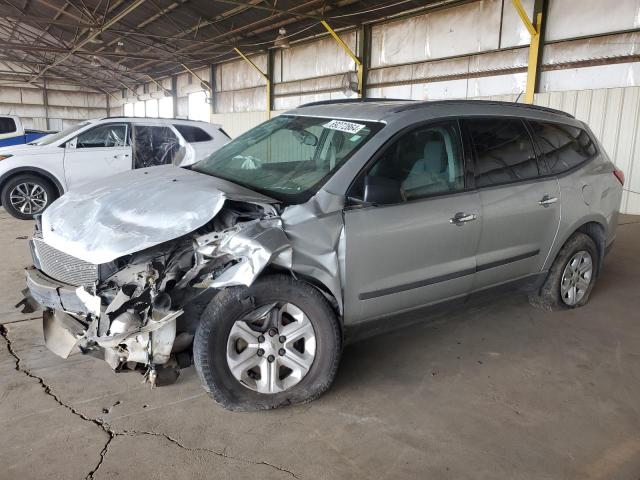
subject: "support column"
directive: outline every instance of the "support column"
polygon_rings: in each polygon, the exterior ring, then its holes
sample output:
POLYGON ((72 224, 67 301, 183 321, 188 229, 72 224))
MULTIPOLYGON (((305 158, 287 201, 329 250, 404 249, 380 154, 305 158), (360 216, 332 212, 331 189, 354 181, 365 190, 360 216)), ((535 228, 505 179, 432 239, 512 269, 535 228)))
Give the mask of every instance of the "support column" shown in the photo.
MULTIPOLYGON (((271 117, 272 95, 271 92, 271 78, 267 72, 263 72, 257 65, 241 52, 238 48, 233 48, 240 56, 240 57, 256 70, 256 72, 264 78, 266 82, 266 104, 267 118, 270 119, 271 117)), ((268 55, 267 60, 267 66, 269 69, 269 61, 270 55, 268 55)))
POLYGON ((43 102, 44 104, 45 114, 46 130, 50 130, 49 108, 48 99, 47 86, 47 82, 46 78, 44 79, 43 80, 43 102))
POLYGON ((359 57, 355 55, 349 47, 333 29, 329 25, 326 21, 322 20, 321 19, 321 23, 339 45, 342 47, 346 54, 350 56, 356 64, 357 69, 358 87, 358 95, 363 99, 363 91, 364 69, 363 63, 359 57))
POLYGON ((177 104, 178 100, 177 75, 173 75, 171 78, 172 101, 172 116, 173 118, 177 118, 177 114, 178 108, 177 104))
POLYGON ((216 114, 216 79, 215 75, 216 71, 216 65, 211 63, 210 68, 210 83, 211 87, 210 100, 210 115, 216 114))
POLYGON ((360 27, 359 32, 359 37, 360 41, 359 46, 359 57, 361 60, 362 65, 361 94, 361 98, 367 98, 367 93, 368 75, 371 62, 371 25, 365 24, 360 27))
POLYGON ((525 94, 525 102, 531 104, 534 102, 534 97, 537 90, 537 84, 539 80, 539 68, 542 56, 542 38, 544 35, 544 18, 547 8, 547 0, 535 0, 534 7, 534 22, 530 20, 520 0, 512 0, 513 5, 531 36, 528 61, 527 80, 525 94))

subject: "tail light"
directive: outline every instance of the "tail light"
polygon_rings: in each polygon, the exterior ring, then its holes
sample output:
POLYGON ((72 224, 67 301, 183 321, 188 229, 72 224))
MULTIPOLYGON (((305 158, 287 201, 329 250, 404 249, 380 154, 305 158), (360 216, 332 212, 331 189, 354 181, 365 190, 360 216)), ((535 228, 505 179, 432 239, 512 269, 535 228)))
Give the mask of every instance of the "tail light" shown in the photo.
POLYGON ((613 172, 614 175, 621 184, 622 185, 624 185, 625 177, 625 176, 623 171, 617 168, 615 168, 613 172))

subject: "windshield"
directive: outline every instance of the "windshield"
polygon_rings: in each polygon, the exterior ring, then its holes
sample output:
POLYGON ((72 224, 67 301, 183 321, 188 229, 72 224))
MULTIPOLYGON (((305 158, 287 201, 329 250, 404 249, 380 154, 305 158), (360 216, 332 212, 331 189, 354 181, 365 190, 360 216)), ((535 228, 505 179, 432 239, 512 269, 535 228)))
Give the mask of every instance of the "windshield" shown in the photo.
POLYGON ((288 203, 301 203, 307 201, 335 171, 382 127, 381 123, 356 120, 352 121, 324 118, 281 115, 264 123, 240 136, 192 167, 196 171, 229 180, 288 203))
POLYGON ((54 134, 47 135, 35 141, 29 144, 36 145, 49 145, 54 143, 77 131, 90 124, 90 122, 82 122, 66 128, 59 132, 54 134))

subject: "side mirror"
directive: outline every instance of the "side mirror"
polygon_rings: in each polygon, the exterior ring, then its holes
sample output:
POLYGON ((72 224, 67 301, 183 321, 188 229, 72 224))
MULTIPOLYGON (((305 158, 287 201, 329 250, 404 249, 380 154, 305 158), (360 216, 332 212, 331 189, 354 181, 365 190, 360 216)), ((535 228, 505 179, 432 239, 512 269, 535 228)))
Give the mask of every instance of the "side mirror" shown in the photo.
POLYGON ((366 176, 364 184, 364 202, 376 205, 394 204, 401 203, 405 200, 402 191, 401 181, 399 181, 382 177, 370 176, 366 176))

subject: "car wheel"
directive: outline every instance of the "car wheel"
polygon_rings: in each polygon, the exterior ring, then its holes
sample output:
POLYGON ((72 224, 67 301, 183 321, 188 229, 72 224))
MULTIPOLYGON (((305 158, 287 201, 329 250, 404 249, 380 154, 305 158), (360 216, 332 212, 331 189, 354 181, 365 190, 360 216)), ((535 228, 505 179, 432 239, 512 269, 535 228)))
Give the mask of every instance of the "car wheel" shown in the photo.
POLYGON ((586 304, 595 283, 598 263, 598 252, 595 243, 588 235, 577 232, 569 238, 558 254, 543 285, 537 293, 530 296, 530 304, 552 311, 579 307, 586 304))
POLYGON ((7 212, 15 218, 26 220, 33 218, 34 214, 42 213, 55 198, 57 194, 56 190, 51 183, 37 176, 29 174, 21 174, 12 178, 7 182, 2 190, 1 196, 2 204, 7 212))
POLYGON ((333 381, 338 367, 342 347, 341 332, 335 313, 323 295, 315 287, 285 275, 268 275, 259 279, 249 287, 233 287, 222 290, 213 298, 204 311, 194 339, 194 362, 204 388, 219 404, 230 410, 253 410, 270 409, 314 400, 327 390, 333 381))

